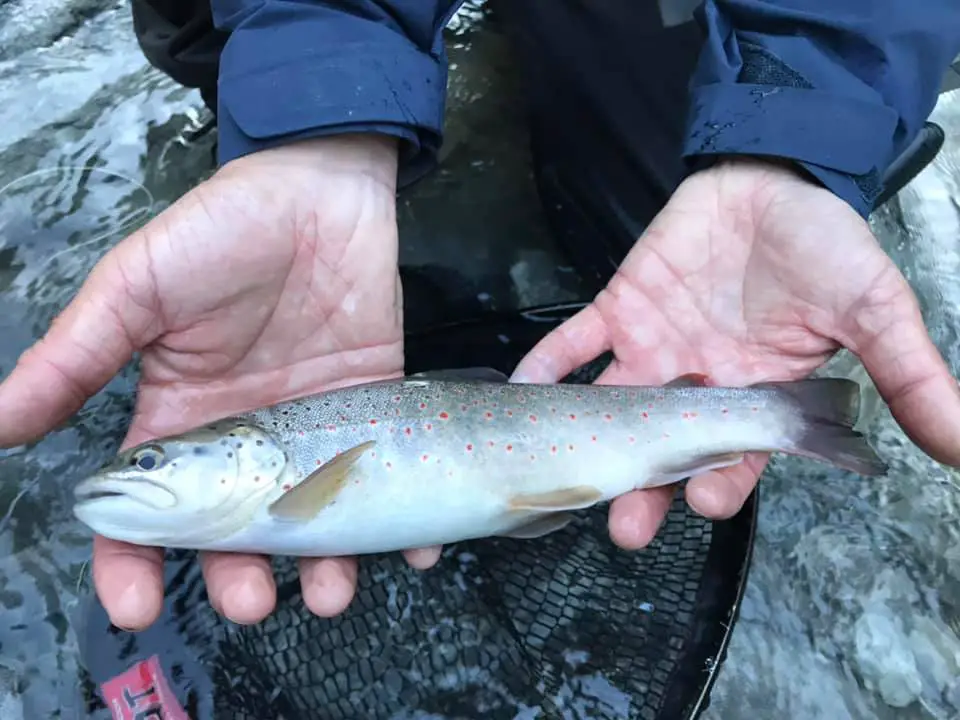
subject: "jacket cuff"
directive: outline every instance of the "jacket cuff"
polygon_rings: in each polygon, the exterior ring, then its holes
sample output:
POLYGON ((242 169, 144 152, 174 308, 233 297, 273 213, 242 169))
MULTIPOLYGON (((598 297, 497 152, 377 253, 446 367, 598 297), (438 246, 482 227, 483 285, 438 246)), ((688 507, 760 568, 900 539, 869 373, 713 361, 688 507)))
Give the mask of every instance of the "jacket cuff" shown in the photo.
POLYGON ((231 34, 221 57, 218 99, 219 162, 223 164, 243 155, 294 141, 318 136, 362 132, 377 132, 402 138, 398 184, 405 185, 420 177, 435 163, 442 136, 447 71, 445 60, 422 52, 409 41, 381 26, 374 26, 362 42, 337 43, 335 47, 319 47, 316 38, 324 35, 313 21, 302 19, 265 30, 239 28, 231 34))
POLYGON ((892 147, 899 117, 893 109, 880 104, 812 89, 746 84, 717 84, 702 85, 693 91, 687 136, 683 153, 685 158, 708 155, 742 155, 771 156, 796 160, 828 188, 851 205, 864 217, 868 215, 880 190, 880 167, 887 157, 878 157, 878 148, 892 147))

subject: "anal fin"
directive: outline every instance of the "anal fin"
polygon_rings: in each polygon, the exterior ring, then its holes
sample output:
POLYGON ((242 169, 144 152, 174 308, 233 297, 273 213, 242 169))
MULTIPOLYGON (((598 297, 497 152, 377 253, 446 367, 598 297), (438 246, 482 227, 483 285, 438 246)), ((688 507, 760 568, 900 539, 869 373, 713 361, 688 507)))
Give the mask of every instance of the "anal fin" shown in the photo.
POLYGON ((709 471, 733 466, 743 461, 744 453, 735 452, 715 455, 702 456, 674 466, 668 467, 657 473, 651 485, 663 485, 675 482, 709 471))
POLYGON ((573 514, 562 512, 541 515, 529 522, 511 530, 498 534, 502 537, 518 539, 532 539, 541 537, 561 529, 570 523, 574 518, 573 514))

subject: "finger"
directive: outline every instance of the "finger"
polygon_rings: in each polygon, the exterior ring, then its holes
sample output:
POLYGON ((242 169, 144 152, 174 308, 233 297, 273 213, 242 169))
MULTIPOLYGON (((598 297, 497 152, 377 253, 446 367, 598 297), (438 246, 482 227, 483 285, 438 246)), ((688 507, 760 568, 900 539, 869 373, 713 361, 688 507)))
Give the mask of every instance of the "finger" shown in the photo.
POLYGON ((685 497, 687 502, 694 511, 707 518, 720 520, 732 517, 740 510, 748 497, 755 487, 769 459, 768 454, 748 454, 740 464, 719 470, 707 472, 690 479, 685 488, 685 497))
POLYGON ((93 576, 96 592, 112 623, 119 628, 130 631, 142 630, 154 622, 160 615, 163 605, 163 549, 132 545, 95 535, 93 539, 93 576))
POLYGON ((276 601, 276 590, 269 558, 262 556, 236 553, 200 552, 200 559, 209 599, 212 606, 226 618, 238 624, 252 624, 263 620, 274 608, 276 601))
POLYGON ((358 569, 356 559, 351 557, 337 558, 300 558, 299 563, 301 584, 304 601, 310 611, 321 617, 332 617, 341 613, 348 607, 356 591, 358 569))
POLYGON ((407 550, 403 552, 405 559, 412 568, 419 570, 426 570, 432 567, 439 561, 442 551, 442 546, 431 546, 427 547, 407 550))
MULTIPOLYGON (((119 247, 95 267, 75 298, 54 321, 44 337, 23 354, 9 376, 0 385, 0 447, 11 447, 36 439, 55 428, 80 408, 87 399, 101 389, 130 359, 135 349, 135 338, 142 338, 154 321, 154 314, 145 306, 133 301, 125 289, 124 273, 119 270, 119 247)), ((127 278, 142 285, 146 280, 127 278)))
POLYGON ((595 306, 591 304, 549 333, 521 360, 511 377, 511 382, 532 383, 554 383, 584 364, 596 358, 611 347, 605 324, 595 306))
POLYGON ((851 348, 860 358, 894 416, 905 432, 918 446, 937 461, 960 467, 960 388, 927 332, 914 295, 902 278, 901 292, 892 300, 867 307, 855 317, 856 328, 852 336, 851 348))
POLYGON ((676 489, 676 485, 670 485, 630 492, 617 498, 611 503, 608 522, 611 539, 620 547, 630 550, 642 549, 652 541, 660 527, 672 502, 676 489))

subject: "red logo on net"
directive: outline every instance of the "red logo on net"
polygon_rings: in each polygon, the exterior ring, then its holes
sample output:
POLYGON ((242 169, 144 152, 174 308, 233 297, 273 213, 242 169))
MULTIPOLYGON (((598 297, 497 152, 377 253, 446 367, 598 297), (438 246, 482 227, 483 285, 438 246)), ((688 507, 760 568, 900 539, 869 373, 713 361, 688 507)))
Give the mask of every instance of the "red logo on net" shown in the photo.
POLYGON ((154 655, 147 660, 137 663, 121 674, 101 684, 100 688, 105 701, 112 713, 114 720, 190 720, 173 693, 160 665, 158 656, 154 655))

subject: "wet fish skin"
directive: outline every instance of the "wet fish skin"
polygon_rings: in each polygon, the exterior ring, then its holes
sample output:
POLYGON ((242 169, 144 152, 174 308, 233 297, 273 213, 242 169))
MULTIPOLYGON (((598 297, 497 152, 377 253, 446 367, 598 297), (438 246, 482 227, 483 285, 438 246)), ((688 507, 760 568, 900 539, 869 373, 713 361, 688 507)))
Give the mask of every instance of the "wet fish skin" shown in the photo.
POLYGON ((852 427, 859 408, 859 385, 846 379, 819 379, 736 388, 693 386, 689 378, 665 387, 635 387, 511 384, 496 371, 474 369, 436 372, 339 389, 269 407, 136 447, 77 487, 76 516, 101 535, 134 543, 198 549, 315 556, 375 553, 497 535, 533 538, 563 527, 575 511, 638 489, 669 483, 709 469, 738 463, 744 452, 783 452, 817 458, 866 475, 885 473, 886 466, 852 427), (158 487, 177 499, 173 506, 158 501, 158 487), (96 497, 105 489, 120 495, 96 497), (146 469, 135 464, 149 455, 146 469))

